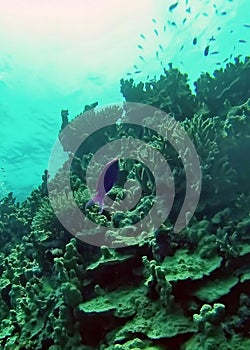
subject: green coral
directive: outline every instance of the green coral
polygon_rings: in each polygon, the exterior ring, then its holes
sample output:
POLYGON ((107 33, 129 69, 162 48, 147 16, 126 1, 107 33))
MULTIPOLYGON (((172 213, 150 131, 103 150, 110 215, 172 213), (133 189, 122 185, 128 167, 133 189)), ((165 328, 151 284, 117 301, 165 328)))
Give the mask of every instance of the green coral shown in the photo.
MULTIPOLYGON (((250 114, 249 83, 244 75, 249 72, 249 57, 243 62, 237 60, 212 76, 203 74, 196 84, 196 95, 192 94, 188 85, 187 76, 172 68, 164 72, 161 77, 150 82, 136 84, 132 81, 121 81, 121 89, 126 101, 142 102, 157 107, 175 116, 192 140, 200 158, 203 185, 200 202, 195 215, 189 225, 178 234, 173 233, 173 223, 186 191, 185 170, 176 150, 152 129, 156 122, 161 132, 168 129, 168 136, 174 134, 180 146, 184 141, 173 118, 165 118, 161 112, 147 115, 144 127, 119 124, 96 133, 83 144, 48 183, 48 172, 44 172, 41 185, 21 204, 17 204, 12 193, 0 201, 1 260, 0 275, 0 347, 5 350, 42 349, 56 350, 131 349, 173 349, 190 350, 229 349, 244 350, 249 348, 249 297, 246 292, 249 288, 250 220, 249 154, 250 114), (107 143, 125 137, 138 138, 149 147, 139 146, 132 154, 137 161, 126 159, 120 160, 122 178, 110 193, 110 197, 119 199, 112 206, 113 212, 99 215, 96 206, 85 211, 85 204, 91 198, 85 182, 87 166, 94 152, 107 143), (148 159, 156 163, 154 151, 160 152, 168 161, 174 177, 177 202, 170 216, 155 233, 148 224, 136 237, 134 224, 150 212, 154 199, 156 185, 149 169, 142 164, 148 159), (55 211, 70 214, 69 199, 75 201, 79 209, 86 214, 88 219, 107 228, 105 244, 115 241, 125 247, 112 249, 104 245, 100 248, 91 246, 71 236, 58 220, 55 211), (140 199, 136 207, 124 213, 119 206, 119 200, 132 201, 134 192, 141 188, 140 199), (70 176, 71 188, 59 190, 65 176, 65 170, 71 161, 70 176), (132 183, 129 191, 125 185, 127 177, 132 183), (48 198, 48 184, 53 195, 48 198)), ((92 117, 108 120, 110 116, 118 119, 134 112, 116 106, 98 112, 94 104, 85 106, 86 123, 93 123, 92 117)), ((61 134, 61 142, 66 151, 72 151, 72 140, 61 134)), ((63 110, 63 130, 68 124, 68 112, 63 110)), ((82 131, 73 128, 75 138, 82 139, 82 131)), ((165 181, 165 168, 160 170, 159 181, 165 181)))
POLYGON ((113 336, 116 343, 122 342, 126 339, 126 335, 130 333, 141 333, 151 339, 171 338, 178 334, 183 334, 195 331, 196 328, 188 318, 184 316, 178 307, 175 308, 172 313, 166 313, 165 308, 159 308, 159 303, 148 300, 145 294, 145 287, 135 288, 117 290, 106 295, 97 297, 88 302, 78 305, 78 317, 85 315, 89 315, 89 320, 97 319, 97 315, 111 319, 113 315, 119 318, 123 318, 127 321, 124 326, 117 330, 113 336))
POLYGON ((210 275, 213 271, 217 269, 221 266, 222 258, 219 256, 215 256, 208 258, 202 258, 198 252, 192 253, 185 249, 178 249, 174 255, 166 257, 162 263, 161 267, 164 271, 165 274, 168 281, 174 281, 190 279, 193 280, 200 279, 207 275, 210 275))
POLYGON ((193 318, 198 327, 200 334, 196 335, 190 339, 185 347, 186 350, 193 349, 199 349, 201 348, 205 350, 214 349, 228 350, 232 348, 228 343, 228 342, 223 332, 221 325, 225 312, 225 305, 217 303, 212 306, 205 304, 202 307, 199 314, 194 314, 193 318))
POLYGON ((246 102, 249 97, 250 93, 249 85, 250 63, 249 57, 246 57, 244 61, 241 61, 239 57, 235 57, 235 63, 228 63, 225 69, 215 70, 212 78, 209 73, 203 73, 198 80, 194 83, 197 99, 199 102, 207 107, 207 113, 210 116, 217 116, 215 115, 225 116, 232 106, 240 105, 246 102))
POLYGON ((121 91, 127 102, 134 102, 141 103, 159 108, 167 113, 171 113, 178 120, 184 120, 186 117, 191 118, 197 106, 197 102, 195 97, 191 92, 191 90, 188 84, 188 79, 186 74, 182 74, 177 68, 171 68, 168 70, 164 70, 164 74, 162 74, 158 80, 149 81, 151 82, 135 84, 133 79, 127 80, 121 80, 121 91))
POLYGON ((212 280, 205 283, 199 288, 194 293, 195 296, 201 300, 206 302, 209 303, 214 302, 219 299, 223 296, 229 294, 231 289, 232 288, 238 284, 239 280, 236 276, 228 276, 226 277, 212 280))
POLYGON ((164 270, 161 266, 157 266, 156 261, 148 261, 147 257, 145 255, 142 259, 144 266, 146 279, 145 284, 148 288, 148 296, 153 295, 152 293, 155 292, 164 306, 165 307, 170 310, 174 305, 174 298, 172 292, 172 286, 168 279, 168 278, 164 270))
POLYGON ((1 246, 6 246, 5 248, 8 250, 7 246, 11 241, 20 242, 21 238, 28 232, 30 231, 30 227, 31 217, 30 212, 24 205, 20 206, 16 201, 11 191, 9 194, 0 201, 0 242, 1 246))
POLYGON ((195 323, 197 324, 199 329, 205 331, 206 322, 207 323, 208 323, 216 325, 220 322, 221 322, 223 317, 224 317, 225 311, 225 305, 218 303, 217 303, 213 305, 213 307, 208 304, 204 304, 201 309, 199 314, 194 314, 193 318, 195 323))
POLYGON ((132 350, 163 350, 164 348, 160 346, 153 345, 153 343, 149 341, 144 341, 138 338, 135 338, 135 339, 127 341, 127 342, 121 345, 119 344, 117 344, 106 347, 101 346, 100 350, 121 350, 125 349, 132 350))
POLYGON ((73 308, 79 304, 82 300, 82 296, 79 290, 74 285, 69 282, 66 282, 62 284, 61 289, 63 295, 64 301, 65 304, 72 308, 73 308))

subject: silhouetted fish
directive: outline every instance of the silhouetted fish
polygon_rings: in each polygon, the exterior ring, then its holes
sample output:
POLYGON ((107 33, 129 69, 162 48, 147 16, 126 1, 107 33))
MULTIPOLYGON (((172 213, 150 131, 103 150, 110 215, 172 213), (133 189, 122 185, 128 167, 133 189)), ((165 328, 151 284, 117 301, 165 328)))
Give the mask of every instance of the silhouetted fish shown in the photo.
POLYGON ((197 44, 197 40, 196 36, 193 40, 193 45, 196 45, 197 44))
POLYGON ((219 53, 218 51, 214 51, 209 54, 211 55, 215 55, 219 53))
POLYGON ((172 12, 178 5, 178 0, 177 2, 169 6, 169 11, 172 12))
POLYGON ((207 56, 209 52, 209 47, 210 49, 209 45, 205 48, 204 53, 204 55, 207 56))
POLYGON ((154 28, 154 32, 156 35, 157 37, 159 35, 158 31, 155 29, 154 28))
POLYGON ((162 52, 164 51, 163 47, 160 43, 159 46, 159 47, 162 52))
POLYGON ((142 39, 146 39, 146 37, 142 34, 140 34, 140 36, 142 39))
POLYGON ((101 214, 103 210, 104 202, 105 195, 110 191, 114 184, 117 180, 119 172, 119 160, 120 159, 116 158, 106 164, 101 173, 99 176, 96 188, 96 193, 94 197, 89 200, 85 206, 85 209, 95 204, 99 205, 100 209, 99 213, 101 214))
POLYGON ((248 24, 244 24, 243 26, 247 28, 250 28, 250 25, 248 24))
POLYGON ((214 36, 213 36, 209 38, 209 41, 215 41, 216 39, 215 40, 214 36))
POLYGON ((143 50, 143 47, 140 45, 137 46, 137 47, 142 50, 143 50))
POLYGON ((237 40, 241 43, 246 43, 248 41, 241 39, 237 40))
POLYGON ((143 57, 143 56, 140 55, 139 58, 143 61, 145 61, 143 57))

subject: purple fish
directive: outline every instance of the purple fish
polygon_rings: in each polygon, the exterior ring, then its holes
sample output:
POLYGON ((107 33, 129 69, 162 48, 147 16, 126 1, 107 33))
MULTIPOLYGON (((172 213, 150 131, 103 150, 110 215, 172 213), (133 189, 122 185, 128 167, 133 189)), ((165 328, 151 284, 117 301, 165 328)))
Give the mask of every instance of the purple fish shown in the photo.
POLYGON ((105 196, 110 190, 113 186, 114 184, 117 180, 119 172, 119 160, 120 159, 116 158, 106 164, 101 173, 99 176, 96 188, 96 193, 94 197, 88 201, 86 205, 85 204, 85 209, 95 204, 99 205, 100 209, 99 213, 101 214, 103 210, 104 204, 104 200, 105 196))

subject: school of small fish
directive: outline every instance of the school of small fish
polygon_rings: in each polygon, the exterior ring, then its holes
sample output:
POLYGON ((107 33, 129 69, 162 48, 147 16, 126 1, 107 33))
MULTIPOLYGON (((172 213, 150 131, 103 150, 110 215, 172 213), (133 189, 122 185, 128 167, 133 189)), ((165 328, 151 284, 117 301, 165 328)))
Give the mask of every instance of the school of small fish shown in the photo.
MULTIPOLYGON (((166 21, 163 26, 154 18, 152 18, 153 27, 153 34, 155 37, 156 49, 155 54, 155 58, 163 68, 166 65, 162 62, 166 60, 169 48, 161 42, 159 42, 160 37, 164 37, 168 32, 170 30, 180 30, 185 29, 185 27, 189 22, 192 11, 191 0, 185 0, 185 8, 183 12, 185 14, 184 18, 175 19, 175 15, 176 9, 183 5, 183 2, 179 1, 175 1, 170 5, 166 6, 166 21)), ((204 46, 204 38, 201 38, 197 32, 197 35, 190 39, 190 44, 194 47, 200 48, 201 53, 207 60, 211 55, 222 58, 215 63, 217 65, 221 65, 234 57, 237 43, 240 45, 245 44, 248 42, 246 38, 239 38, 236 43, 232 47, 232 51, 228 57, 219 57, 222 55, 218 49, 218 45, 216 37, 216 33, 219 33, 223 28, 223 18, 229 14, 228 8, 222 10, 217 7, 216 2, 212 6, 214 13, 214 15, 222 18, 222 24, 215 28, 214 29, 214 35, 206 39, 206 43, 204 46)), ((141 63, 147 62, 147 58, 144 54, 145 45, 147 44, 147 37, 142 32, 139 38, 141 42, 137 46, 139 53, 138 57, 141 63)), ((138 65, 134 65, 132 72, 126 74, 129 75, 139 74, 143 72, 142 68, 138 67, 138 65)), ((244 22, 240 27, 245 28, 246 36, 249 36, 248 29, 250 29, 250 24, 244 22)), ((179 53, 188 49, 188 43, 184 42, 179 48, 179 53)), ((195 16, 195 21, 199 16, 209 17, 208 12, 198 12, 195 16)), ((231 29, 228 34, 234 33, 234 29, 231 29)), ((209 0, 199 0, 203 1, 209 4, 209 0)), ((232 2, 234 0, 227 0, 228 2, 232 2)), ((180 63, 184 63, 181 60, 180 63)))

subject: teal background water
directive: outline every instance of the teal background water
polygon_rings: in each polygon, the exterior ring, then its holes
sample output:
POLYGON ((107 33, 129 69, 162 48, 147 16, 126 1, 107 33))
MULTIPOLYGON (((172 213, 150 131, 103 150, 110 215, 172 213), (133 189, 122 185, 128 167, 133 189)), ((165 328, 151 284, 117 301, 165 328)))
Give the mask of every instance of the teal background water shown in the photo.
POLYGON ((122 101, 119 79, 132 77, 137 81, 144 81, 161 74, 163 67, 168 67, 168 63, 172 62, 174 67, 189 75, 191 87, 194 80, 204 71, 212 72, 224 66, 237 55, 249 55, 249 0, 223 0, 218 1, 188 0, 178 1, 178 6, 170 13, 169 8, 175 1, 137 0, 133 2, 104 0, 100 1, 31 1, 25 0, 20 3, 16 0, 5 2, 1 0, 0 5, 0 114, 1 121, 0 136, 1 141, 0 158, 0 198, 12 190, 18 200, 22 200, 40 183, 42 173, 47 167, 49 155, 61 125, 60 109, 69 109, 71 119, 84 109, 84 105, 97 101, 102 105, 122 101), (209 54, 205 57, 204 50, 209 45, 209 54), (197 36, 197 45, 193 45, 193 40, 197 36))

